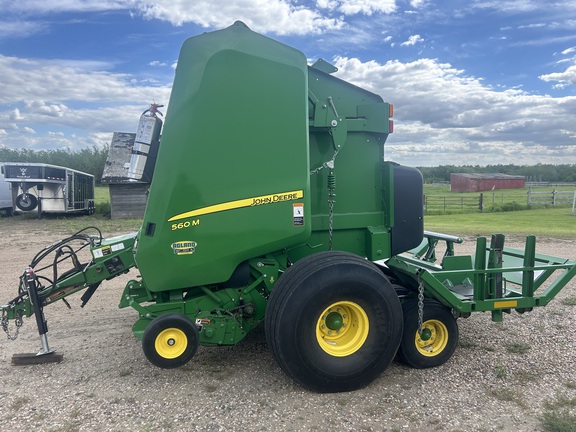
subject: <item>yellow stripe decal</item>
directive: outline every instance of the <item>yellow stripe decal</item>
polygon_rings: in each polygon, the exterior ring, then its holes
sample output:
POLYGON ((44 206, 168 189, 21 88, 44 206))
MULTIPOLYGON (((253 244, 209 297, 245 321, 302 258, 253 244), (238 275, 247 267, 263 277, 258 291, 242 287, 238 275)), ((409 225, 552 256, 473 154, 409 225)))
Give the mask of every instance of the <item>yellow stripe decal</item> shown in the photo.
POLYGON ((204 215, 223 211, 256 206, 300 199, 303 198, 303 190, 293 191, 273 194, 247 198, 223 203, 205 207, 187 212, 171 217, 167 222, 171 222, 187 218, 195 217, 204 215))
POLYGON ((511 301, 504 301, 494 302, 494 308, 509 308, 516 307, 518 302, 514 300, 509 300, 511 301))

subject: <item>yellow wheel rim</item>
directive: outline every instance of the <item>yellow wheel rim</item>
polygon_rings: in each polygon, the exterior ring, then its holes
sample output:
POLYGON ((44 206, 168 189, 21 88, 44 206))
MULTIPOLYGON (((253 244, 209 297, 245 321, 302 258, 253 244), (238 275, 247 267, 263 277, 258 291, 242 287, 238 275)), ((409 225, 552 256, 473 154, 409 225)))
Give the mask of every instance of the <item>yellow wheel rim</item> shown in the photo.
POLYGON ((422 324, 422 334, 416 332, 415 339, 415 346, 420 354, 427 357, 433 357, 438 355, 446 348, 448 341, 448 329, 441 321, 435 320, 428 320, 422 324))
POLYGON ((184 353, 188 345, 188 340, 186 334, 181 330, 177 328, 168 328, 159 333, 155 341, 155 348, 157 353, 162 357, 168 359, 173 359, 178 357, 184 353))
POLYGON ((316 332, 317 341, 322 349, 330 355, 337 357, 343 357, 351 355, 358 351, 363 345, 369 333, 369 320, 367 315, 363 308, 355 303, 347 301, 341 301, 332 304, 322 312, 317 321, 316 332))

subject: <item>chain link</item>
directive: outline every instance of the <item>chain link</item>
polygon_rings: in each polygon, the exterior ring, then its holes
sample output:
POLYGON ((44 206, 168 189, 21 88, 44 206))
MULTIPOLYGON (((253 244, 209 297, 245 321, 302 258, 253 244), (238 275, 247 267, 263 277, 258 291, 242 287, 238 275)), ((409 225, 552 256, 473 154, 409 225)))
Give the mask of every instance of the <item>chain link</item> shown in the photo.
POLYGON ((329 161, 325 162, 319 167, 311 171, 310 170, 310 175, 314 175, 326 168, 330 169, 327 179, 328 183, 328 191, 329 199, 328 197, 329 213, 329 232, 328 250, 332 250, 333 232, 333 215, 334 211, 335 195, 335 176, 334 174, 335 160, 341 148, 337 148, 334 153, 332 157, 329 161))
POLYGON ((340 148, 338 148, 334 153, 332 157, 329 161, 325 162, 320 166, 310 172, 309 174, 312 175, 316 174, 322 170, 326 168, 333 169, 335 165, 335 160, 340 150, 340 148))
POLYGON ((328 201, 329 205, 329 237, 328 250, 332 250, 333 229, 333 216, 334 200, 330 200, 328 201))
POLYGON ((19 312, 15 319, 16 332, 12 335, 10 334, 9 325, 9 321, 5 310, 3 310, 2 318, 0 323, 9 340, 13 341, 17 339, 19 332, 20 328, 23 324, 23 311, 19 312))
POLYGON ((424 304, 424 286, 422 282, 422 281, 419 282, 418 291, 418 334, 421 335, 422 333, 423 320, 424 304))

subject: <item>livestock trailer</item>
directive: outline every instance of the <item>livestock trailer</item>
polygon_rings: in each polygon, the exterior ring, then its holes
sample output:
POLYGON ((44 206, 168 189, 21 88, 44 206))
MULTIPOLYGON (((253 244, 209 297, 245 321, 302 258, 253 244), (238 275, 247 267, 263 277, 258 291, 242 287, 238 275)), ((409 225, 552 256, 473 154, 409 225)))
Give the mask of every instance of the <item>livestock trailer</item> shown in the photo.
POLYGON ((95 188, 93 175, 65 167, 41 163, 4 163, 3 169, 5 181, 12 184, 12 200, 16 211, 24 212, 36 211, 40 214, 45 213, 83 213, 92 214, 95 208, 94 199, 95 188))

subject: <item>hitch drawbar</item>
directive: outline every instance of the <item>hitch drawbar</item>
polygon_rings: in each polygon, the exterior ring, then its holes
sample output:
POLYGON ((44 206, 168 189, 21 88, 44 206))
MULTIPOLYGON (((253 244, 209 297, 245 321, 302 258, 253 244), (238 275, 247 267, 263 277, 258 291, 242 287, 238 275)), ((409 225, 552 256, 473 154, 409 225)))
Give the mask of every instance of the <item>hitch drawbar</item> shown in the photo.
POLYGON ((25 365, 49 363, 60 362, 63 360, 63 353, 59 353, 49 347, 47 336, 48 328, 43 309, 44 309, 38 293, 38 280, 32 268, 27 267, 22 278, 23 283, 28 294, 30 301, 33 306, 36 321, 41 342, 41 349, 37 354, 31 353, 14 354, 12 358, 12 365, 25 365))
POLYGON ((48 327, 44 312, 44 307, 61 299, 70 308, 65 298, 82 290, 86 290, 81 298, 83 308, 103 281, 111 279, 127 272, 134 264, 132 251, 137 233, 132 233, 103 240, 100 230, 94 227, 88 227, 43 249, 36 255, 20 277, 18 295, 6 305, 0 306, 1 318, 0 325, 11 341, 16 339, 24 318, 34 315, 41 341, 41 350, 35 354, 29 353, 13 355, 12 365, 23 365, 58 362, 62 361, 64 355, 50 348, 47 337, 48 327), (9 320, 14 320, 16 331, 11 334, 9 327, 9 320), (97 235, 87 233, 88 230, 95 230, 97 235))

